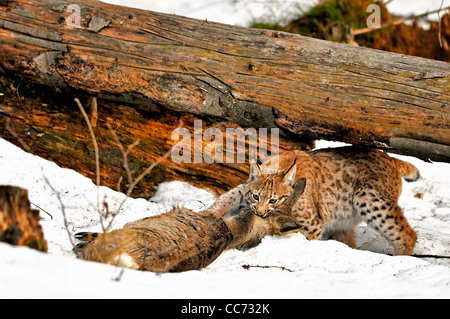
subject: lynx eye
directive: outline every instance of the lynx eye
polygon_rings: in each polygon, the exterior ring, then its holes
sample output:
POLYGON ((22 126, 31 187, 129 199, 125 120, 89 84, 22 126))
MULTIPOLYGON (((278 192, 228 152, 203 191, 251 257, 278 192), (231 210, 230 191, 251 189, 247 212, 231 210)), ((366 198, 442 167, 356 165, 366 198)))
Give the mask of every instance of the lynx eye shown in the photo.
POLYGON ((278 199, 270 199, 269 202, 269 204, 276 204, 278 201, 278 199))
POLYGON ((259 201, 260 198, 259 195, 255 194, 252 194, 252 198, 256 201, 259 201))

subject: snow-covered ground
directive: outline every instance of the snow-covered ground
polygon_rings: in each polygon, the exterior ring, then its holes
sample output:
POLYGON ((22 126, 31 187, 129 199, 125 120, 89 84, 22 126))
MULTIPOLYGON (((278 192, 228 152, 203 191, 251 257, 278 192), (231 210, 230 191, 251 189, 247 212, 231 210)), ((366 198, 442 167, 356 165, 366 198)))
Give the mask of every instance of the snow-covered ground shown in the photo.
MULTIPOLYGON (((65 208, 69 232, 100 230, 96 208, 97 189, 91 180, 71 170, 62 168, 53 163, 25 152, 5 140, 0 138, 0 184, 16 185, 29 190, 30 201, 49 212, 53 217, 41 212, 41 224, 50 249, 47 254, 23 247, 15 247, 0 242, 0 298, 24 297, 35 298, 57 297, 148 298, 328 298, 450 298, 450 263, 443 262, 440 266, 436 259, 391 256, 374 252, 390 252, 386 242, 365 227, 360 226, 358 243, 364 250, 354 250, 336 241, 309 241, 300 234, 266 237, 260 245, 247 251, 227 250, 215 261, 203 270, 159 275, 75 259, 71 251, 71 244, 64 224, 59 201, 49 185, 59 192, 65 208), (243 269, 242 265, 276 266, 280 268, 255 268, 243 269)), ((399 202, 418 237, 415 254, 450 255, 450 164, 423 162, 414 158, 400 157, 414 163, 421 171, 423 178, 414 183, 406 183, 399 202)), ((121 227, 124 223, 167 211, 172 205, 181 204, 198 211, 212 204, 215 198, 211 193, 180 182, 170 182, 161 185, 156 195, 149 201, 142 199, 128 199, 116 220, 113 228, 121 227)), ((100 188, 100 199, 106 201, 112 209, 122 201, 123 195, 105 187, 100 188)), ((335 146, 339 143, 319 141, 318 147, 335 146)))

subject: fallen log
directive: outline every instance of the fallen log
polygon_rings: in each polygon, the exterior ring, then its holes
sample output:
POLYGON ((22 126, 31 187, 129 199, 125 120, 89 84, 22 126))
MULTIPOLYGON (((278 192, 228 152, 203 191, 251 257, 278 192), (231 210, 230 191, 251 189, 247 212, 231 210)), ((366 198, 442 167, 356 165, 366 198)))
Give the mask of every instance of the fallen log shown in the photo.
POLYGON ((47 251, 47 244, 44 238, 43 232, 39 222, 40 219, 38 211, 30 209, 30 204, 27 190, 12 186, 0 186, 0 241, 8 243, 13 245, 26 246, 42 251, 47 251))
POLYGON ((450 67, 448 63, 329 42, 286 33, 238 27, 113 5, 91 0, 65 2, 12 0, 0 4, 0 70, 9 75, 31 78, 61 90, 71 88, 99 98, 125 101, 144 108, 157 106, 230 121, 248 127, 278 127, 291 134, 375 146, 423 157, 417 150, 424 151, 429 159, 449 161, 450 129, 449 119, 450 105, 450 67), (409 139, 409 143, 397 143, 392 147, 395 138, 409 139), (424 150, 415 141, 430 143, 424 150), (441 151, 435 153, 433 144, 441 144, 441 151))
MULTIPOLYGON (((0 136, 29 152, 52 161, 63 167, 73 169, 96 182, 96 169, 94 151, 88 129, 84 120, 74 101, 66 95, 55 93, 48 87, 28 81, 14 81, 0 77, 0 92, 4 93, 0 98, 0 136)), ((143 110, 134 108, 124 103, 102 100, 98 100, 97 111, 98 118, 95 132, 100 154, 100 181, 102 185, 121 191, 126 192, 131 183, 124 164, 127 160, 130 175, 135 178, 167 152, 177 141, 170 138, 182 119, 184 128, 194 137, 194 123, 198 118, 191 114, 175 112, 157 108, 143 110), (108 125, 113 129, 124 149, 134 145, 129 152, 126 161, 121 153, 119 145, 109 129, 108 125)), ((246 181, 248 177, 248 163, 226 162, 201 163, 187 162, 175 163, 170 156, 159 163, 134 189, 131 196, 148 198, 154 194, 156 185, 166 181, 179 180, 221 194, 246 181)), ((309 150, 313 147, 313 142, 290 139, 279 136, 279 152, 296 149, 309 150)), ((227 129, 239 129, 238 125, 227 122, 212 122, 203 118, 201 132, 203 136, 208 128, 214 128, 223 133, 223 141, 227 139, 227 129)), ((196 149, 201 153, 210 142, 203 138, 196 146, 192 140, 192 158, 196 149)), ((261 137, 256 143, 258 148, 264 143, 266 148, 271 149, 272 138, 269 132, 266 138, 261 137)), ((87 112, 91 114, 90 104, 86 98, 82 102, 87 112)), ((247 141, 245 156, 248 160, 251 141, 247 141)), ((226 157, 226 147, 221 152, 216 148, 217 156, 226 157)), ((234 158, 237 154, 237 145, 233 153, 234 158)))

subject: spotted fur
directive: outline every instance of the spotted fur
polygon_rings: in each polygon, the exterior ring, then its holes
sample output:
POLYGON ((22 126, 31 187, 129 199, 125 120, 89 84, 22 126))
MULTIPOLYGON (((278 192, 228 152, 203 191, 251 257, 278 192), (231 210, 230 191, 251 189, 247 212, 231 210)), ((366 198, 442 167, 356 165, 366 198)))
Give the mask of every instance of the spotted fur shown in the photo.
POLYGON ((287 152, 271 159, 260 167, 252 168, 253 174, 244 189, 244 194, 251 203, 253 211, 261 217, 268 217, 274 210, 275 200, 281 201, 284 196, 289 196, 292 192, 290 176, 294 170, 295 180, 306 178, 306 186, 304 192, 292 206, 292 214, 302 227, 301 232, 309 239, 336 239, 356 249, 354 227, 362 221, 377 231, 391 243, 397 255, 411 255, 416 241, 416 234, 410 226, 397 203, 402 187, 401 176, 409 181, 417 180, 420 175, 418 170, 411 164, 391 157, 380 151, 354 147, 339 148, 318 150, 307 153, 300 151, 287 152), (273 167, 279 167, 276 172, 273 167))

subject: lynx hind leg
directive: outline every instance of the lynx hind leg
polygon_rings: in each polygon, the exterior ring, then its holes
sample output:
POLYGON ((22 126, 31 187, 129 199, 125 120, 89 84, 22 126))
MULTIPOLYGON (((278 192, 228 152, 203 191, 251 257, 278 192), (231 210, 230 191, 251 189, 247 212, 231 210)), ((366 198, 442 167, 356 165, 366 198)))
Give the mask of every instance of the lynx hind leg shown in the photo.
POLYGON ((355 229, 350 229, 352 230, 342 231, 338 231, 331 233, 330 234, 330 239, 336 240, 340 242, 345 244, 354 249, 356 249, 356 236, 355 229))
POLYGON ((363 220, 372 228, 378 232, 389 241, 394 248, 394 255, 410 255, 414 248, 417 236, 415 232, 410 226, 404 216, 403 212, 396 202, 384 200, 379 196, 372 193, 367 196, 364 191, 355 196, 354 205, 363 220))

